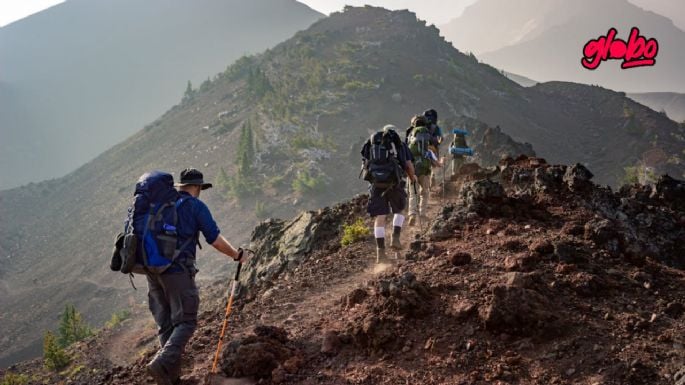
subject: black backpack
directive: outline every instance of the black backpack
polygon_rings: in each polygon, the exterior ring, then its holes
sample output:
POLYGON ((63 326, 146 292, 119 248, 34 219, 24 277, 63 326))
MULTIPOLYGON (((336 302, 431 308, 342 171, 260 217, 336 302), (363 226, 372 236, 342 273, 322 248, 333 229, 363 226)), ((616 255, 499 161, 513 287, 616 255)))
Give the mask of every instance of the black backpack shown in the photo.
POLYGON ((399 163, 398 154, 403 148, 403 144, 398 134, 393 130, 378 132, 372 135, 367 143, 368 147, 368 154, 364 154, 365 159, 364 166, 364 180, 370 182, 374 187, 385 189, 393 186, 399 184, 402 176, 403 170, 399 163))

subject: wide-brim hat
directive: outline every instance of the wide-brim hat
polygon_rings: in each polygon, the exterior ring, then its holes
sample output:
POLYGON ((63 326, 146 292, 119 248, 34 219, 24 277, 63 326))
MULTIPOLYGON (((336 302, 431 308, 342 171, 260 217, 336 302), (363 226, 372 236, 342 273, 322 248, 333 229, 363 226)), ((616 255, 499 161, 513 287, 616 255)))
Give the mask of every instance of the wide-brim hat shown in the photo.
POLYGON ((198 170, 194 168, 188 168, 181 171, 180 176, 180 182, 175 184, 175 186, 200 185, 202 190, 205 190, 212 187, 212 183, 205 183, 203 179, 203 174, 198 170))

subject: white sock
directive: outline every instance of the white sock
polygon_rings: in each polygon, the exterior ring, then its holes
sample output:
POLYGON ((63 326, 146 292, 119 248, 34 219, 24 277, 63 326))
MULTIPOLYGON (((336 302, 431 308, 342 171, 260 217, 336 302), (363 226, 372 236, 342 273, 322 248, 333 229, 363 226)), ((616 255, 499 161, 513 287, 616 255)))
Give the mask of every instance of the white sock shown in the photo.
POLYGON ((394 214, 393 221, 393 226, 396 227, 402 227, 405 217, 401 214, 394 214))
POLYGON ((375 226, 374 231, 375 238, 385 238, 385 227, 376 227, 375 226))

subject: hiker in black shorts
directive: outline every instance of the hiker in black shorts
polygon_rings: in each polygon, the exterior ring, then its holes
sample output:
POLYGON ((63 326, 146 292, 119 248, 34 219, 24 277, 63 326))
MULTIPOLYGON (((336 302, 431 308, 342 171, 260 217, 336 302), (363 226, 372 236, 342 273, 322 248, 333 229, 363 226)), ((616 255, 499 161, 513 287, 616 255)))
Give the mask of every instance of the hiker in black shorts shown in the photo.
POLYGON ((391 247, 395 250, 401 250, 400 235, 402 226, 405 218, 402 213, 407 206, 406 181, 407 175, 412 181, 416 180, 410 151, 395 131, 395 127, 391 125, 386 125, 383 130, 376 133, 365 143, 361 151, 364 163, 365 179, 370 182, 368 207, 367 211, 374 219, 374 234, 376 242, 377 262, 379 263, 386 259, 385 248, 385 216, 393 212, 393 230, 391 240, 391 247))

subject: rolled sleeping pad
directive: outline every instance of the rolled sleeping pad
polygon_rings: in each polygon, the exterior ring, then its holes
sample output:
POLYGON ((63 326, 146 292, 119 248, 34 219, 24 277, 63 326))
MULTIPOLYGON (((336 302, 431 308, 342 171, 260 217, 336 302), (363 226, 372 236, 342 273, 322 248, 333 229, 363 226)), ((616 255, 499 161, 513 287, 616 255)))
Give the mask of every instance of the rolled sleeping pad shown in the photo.
POLYGON ((460 134, 465 136, 469 135, 467 131, 456 128, 451 131, 454 134, 460 134))
POLYGON ((450 146, 449 149, 450 153, 456 155, 462 155, 473 156, 474 153, 472 148, 466 147, 454 147, 450 146))

